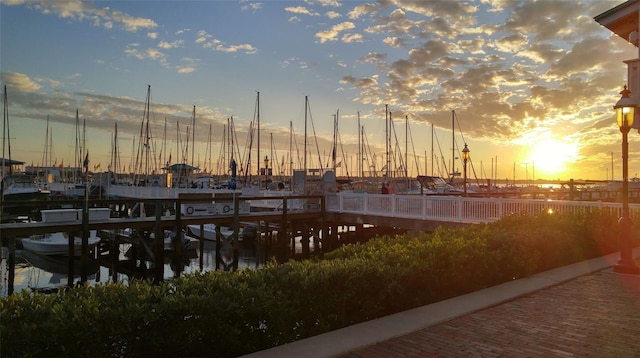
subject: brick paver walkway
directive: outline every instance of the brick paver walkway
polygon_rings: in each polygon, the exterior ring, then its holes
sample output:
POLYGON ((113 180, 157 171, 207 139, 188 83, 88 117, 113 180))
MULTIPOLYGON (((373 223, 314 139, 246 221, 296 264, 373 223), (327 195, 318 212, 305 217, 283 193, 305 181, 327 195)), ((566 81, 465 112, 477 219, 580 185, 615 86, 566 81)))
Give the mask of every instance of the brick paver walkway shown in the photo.
POLYGON ((640 275, 626 275, 614 273, 611 269, 605 269, 520 298, 402 336, 344 354, 341 358, 445 357, 627 357, 640 358, 640 275))

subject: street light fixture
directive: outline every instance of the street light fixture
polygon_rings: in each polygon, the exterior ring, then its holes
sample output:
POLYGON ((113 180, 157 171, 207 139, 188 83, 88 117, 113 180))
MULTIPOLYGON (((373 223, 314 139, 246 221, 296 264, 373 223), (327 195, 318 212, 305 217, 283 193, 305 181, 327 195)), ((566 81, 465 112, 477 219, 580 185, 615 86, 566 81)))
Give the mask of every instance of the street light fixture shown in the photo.
POLYGON ((616 120, 622 134, 622 153, 623 171, 622 194, 622 215, 619 222, 621 232, 620 245, 620 259, 614 267, 614 272, 636 274, 640 273, 640 269, 635 264, 632 258, 633 243, 631 230, 632 226, 629 210, 628 170, 628 134, 633 124, 635 115, 636 105, 630 97, 630 92, 625 85, 624 88, 620 93, 621 97, 614 107, 616 114, 616 120))
POLYGON ((463 179, 464 189, 464 196, 468 195, 467 194, 467 162, 469 159, 469 155, 470 151, 466 143, 465 144, 463 151, 462 149, 462 153, 464 168, 464 175, 463 179))
POLYGON ((268 173, 269 161, 268 156, 265 155, 264 161, 265 171, 265 189, 268 189, 268 173))

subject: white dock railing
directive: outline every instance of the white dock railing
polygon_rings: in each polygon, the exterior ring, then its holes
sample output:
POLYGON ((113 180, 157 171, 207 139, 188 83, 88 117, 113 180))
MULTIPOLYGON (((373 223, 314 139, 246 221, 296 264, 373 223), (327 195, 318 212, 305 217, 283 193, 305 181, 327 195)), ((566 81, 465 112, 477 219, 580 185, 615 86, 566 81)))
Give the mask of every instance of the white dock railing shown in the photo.
MULTIPOLYGON (((475 198, 458 196, 416 195, 397 195, 354 193, 340 193, 326 196, 326 210, 333 212, 427 220, 467 223, 483 223, 495 221, 507 215, 520 214, 534 215, 543 212, 566 212, 600 210, 606 210, 620 217, 622 207, 621 203, 588 201, 573 201, 489 198, 475 198)), ((632 218, 640 216, 640 204, 630 204, 630 213, 632 218)))

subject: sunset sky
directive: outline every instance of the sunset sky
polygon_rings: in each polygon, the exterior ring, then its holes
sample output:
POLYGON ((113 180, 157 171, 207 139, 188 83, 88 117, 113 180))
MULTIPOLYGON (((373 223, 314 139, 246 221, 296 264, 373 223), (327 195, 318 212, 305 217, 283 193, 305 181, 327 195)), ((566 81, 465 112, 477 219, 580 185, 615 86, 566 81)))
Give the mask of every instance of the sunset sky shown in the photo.
MULTIPOLYGON (((140 141, 147 85, 151 86, 152 111, 149 122, 157 156, 177 162, 183 157, 194 105, 196 109, 194 164, 210 170, 219 160, 224 126, 233 115, 240 153, 245 151, 250 123, 256 118, 256 98, 260 92, 261 164, 264 154, 279 164, 289 162, 290 124, 295 134, 294 163, 300 162, 305 124, 305 95, 309 100, 308 135, 310 168, 329 164, 333 134, 334 115, 338 114, 340 175, 357 176, 358 114, 365 134, 369 165, 375 160, 379 171, 385 158, 385 104, 394 118, 393 148, 404 158, 407 146, 409 175, 431 174, 432 147, 436 158, 435 175, 444 174, 443 163, 450 167, 452 148, 452 110, 456 116, 455 129, 456 151, 468 144, 471 151, 470 177, 510 179, 621 179, 621 138, 612 109, 628 76, 624 60, 638 58, 638 49, 595 22, 592 18, 624 1, 522 0, 432 1, 383 0, 359 1, 318 0, 296 1, 42 1, 0 0, 0 80, 7 88, 12 159, 36 165, 46 162, 73 164, 76 138, 75 115, 86 123, 86 140, 92 165, 106 170, 113 151, 115 124, 118 129, 117 145, 123 165, 128 165, 140 141)), ((640 176, 640 133, 630 133, 630 176, 640 176)), ((253 138, 253 171, 257 173, 253 138)))

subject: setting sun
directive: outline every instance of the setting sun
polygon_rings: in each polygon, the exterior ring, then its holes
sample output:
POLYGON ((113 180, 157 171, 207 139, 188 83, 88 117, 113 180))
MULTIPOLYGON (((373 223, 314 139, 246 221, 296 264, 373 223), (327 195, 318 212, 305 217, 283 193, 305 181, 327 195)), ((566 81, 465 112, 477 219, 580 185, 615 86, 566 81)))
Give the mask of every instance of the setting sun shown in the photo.
POLYGON ((533 144, 529 153, 529 160, 534 166, 538 176, 545 176, 554 177, 558 176, 567 169, 567 163, 568 163, 574 160, 574 149, 572 144, 566 143, 553 139, 546 139, 533 144))

